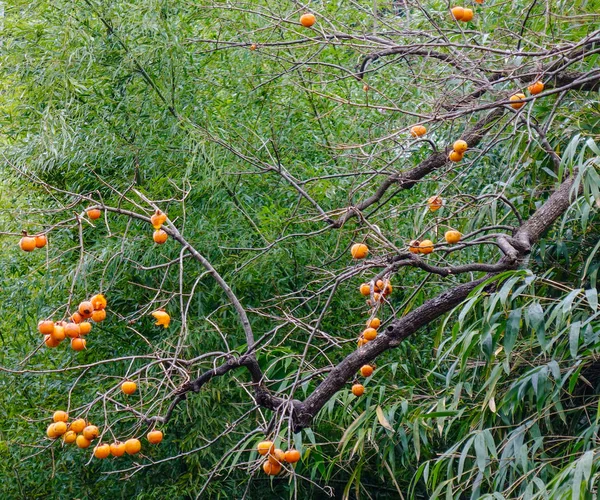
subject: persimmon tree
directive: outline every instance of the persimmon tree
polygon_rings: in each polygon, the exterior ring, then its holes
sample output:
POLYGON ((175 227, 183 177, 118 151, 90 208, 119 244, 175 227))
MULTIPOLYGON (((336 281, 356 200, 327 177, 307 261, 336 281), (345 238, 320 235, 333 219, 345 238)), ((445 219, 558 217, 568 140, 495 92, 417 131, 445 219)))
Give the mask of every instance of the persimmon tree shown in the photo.
MULTIPOLYGON (((2 404, 13 407, 4 439, 19 470, 51 460, 54 467, 81 470, 85 464, 105 475, 113 491, 183 496, 257 496, 267 486, 290 495, 475 498, 577 497, 593 493, 598 467, 598 266, 600 31, 592 4, 486 1, 484 4, 369 2, 17 2, 5 8, 2 75, 2 383, 24 390, 7 392, 2 404), (73 350, 49 333, 73 325, 73 350), (258 442, 297 452, 287 461, 258 442), (68 430, 74 418, 98 428, 68 430)), ((43 494, 76 495, 76 483, 24 483, 43 494)), ((9 487, 22 492, 19 473, 9 487)))

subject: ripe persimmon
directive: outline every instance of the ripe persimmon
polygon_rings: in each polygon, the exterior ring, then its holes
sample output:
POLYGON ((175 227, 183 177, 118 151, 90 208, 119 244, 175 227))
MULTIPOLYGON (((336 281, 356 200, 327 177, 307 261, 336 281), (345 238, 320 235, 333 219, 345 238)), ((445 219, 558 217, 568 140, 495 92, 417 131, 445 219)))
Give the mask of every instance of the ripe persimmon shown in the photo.
POLYGON ((72 338, 71 341, 71 348, 75 351, 83 351, 86 347, 86 340, 82 338, 72 338))
POLYGON ((75 312, 70 316, 69 320, 74 323, 79 324, 83 321, 84 318, 82 316, 79 312, 75 312))
POLYGON ((94 322, 98 323, 104 321, 106 317, 107 314, 105 309, 98 309, 100 310, 96 310, 92 313, 91 318, 94 322))
POLYGON ((444 237, 445 237, 446 242, 450 244, 454 244, 459 242, 462 236, 460 232, 455 230, 450 230, 446 232, 444 237))
POLYGON ((284 456, 284 460, 288 463, 292 464, 297 462, 300 460, 301 456, 299 451, 294 449, 290 449, 285 452, 284 456))
POLYGON ((53 420, 55 423, 60 421, 61 422, 68 422, 68 414, 64 411, 60 410, 58 410, 54 412, 53 416, 53 420))
POLYGON ((169 314, 165 311, 162 308, 151 313, 153 317, 157 320, 155 324, 157 326, 161 326, 161 324, 164 328, 168 328, 171 319, 169 314))
POLYGON ((370 294, 370 285, 367 283, 362 283, 359 289, 361 294, 364 296, 369 296, 370 294))
POLYGON ((48 438, 52 439, 56 439, 58 436, 58 435, 55 430, 55 425, 56 424, 52 423, 47 428, 46 434, 48 438))
POLYGON ((47 242, 47 237, 43 234, 41 234, 34 237, 35 238, 36 248, 42 248, 46 246, 47 242))
POLYGON ((250 45, 249 49, 253 51, 255 51, 257 48, 257 44, 254 44, 254 43, 250 45))
POLYGON ((373 318, 367 321, 367 327, 369 328, 378 329, 381 323, 380 319, 376 317, 373 318))
POLYGON ((422 125, 417 125, 412 127, 411 126, 410 133, 411 135, 416 138, 424 135, 427 133, 427 129, 422 125))
POLYGON ((149 443, 154 444, 158 444, 162 441, 163 437, 163 432, 159 430, 155 430, 148 433, 147 436, 149 443))
POLYGON ((316 18, 314 14, 310 13, 304 13, 300 18, 300 22, 302 26, 306 27, 310 27, 314 25, 316 21, 316 18))
POLYGON ((274 449, 269 453, 268 457, 268 461, 274 464, 282 464, 285 460, 285 456, 284 452, 280 449, 274 449))
POLYGON ((538 81, 527 87, 529 91, 532 95, 536 95, 540 93, 544 90, 544 84, 542 81, 538 81))
POLYGON ((458 140, 454 142, 453 146, 453 150, 457 152, 462 154, 467 151, 468 147, 466 141, 462 140, 458 140))
POLYGON ((523 107, 526 103, 521 101, 526 98, 525 94, 521 93, 517 93, 513 95, 509 98, 511 102, 510 106, 514 109, 519 109, 523 107))
POLYGON ((373 374, 374 368, 370 365, 365 365, 361 367, 360 372, 362 376, 367 377, 371 376, 373 374))
POLYGON ((113 456, 118 457, 120 457, 124 455, 126 451, 125 443, 117 442, 113 442, 115 443, 110 444, 110 452, 113 456))
POLYGON ((428 254, 433 252, 434 250, 434 246, 432 241, 430 240, 422 240, 419 246, 419 252, 423 254, 428 254))
POLYGON ((264 462, 263 467, 264 472, 268 475, 278 475, 282 468, 282 465, 278 463, 273 463, 268 460, 264 462))
POLYGON ((109 457, 110 455, 110 445, 105 443, 103 444, 98 444, 94 449, 94 456, 99 459, 105 459, 109 457))
POLYGON ((378 293, 374 293, 373 296, 373 298, 375 302, 376 303, 381 301, 381 295, 378 293))
POLYGON ((126 381, 121 384, 121 389, 124 394, 130 395, 136 392, 137 386, 135 382, 130 381, 126 381))
POLYGON ((95 209, 90 209, 86 211, 86 213, 89 219, 94 220, 98 219, 101 217, 101 213, 100 209, 94 208, 95 209))
POLYGON ((352 392, 355 396, 359 397, 363 395, 365 390, 364 386, 361 384, 354 384, 352 387, 352 392))
POLYGON ((427 200, 427 204, 429 208, 429 210, 433 212, 439 210, 443 205, 443 199, 439 196, 432 196, 427 200))
POLYGON ((449 160, 453 162, 460 162, 463 158, 463 154, 457 152, 453 150, 454 151, 451 151, 448 157, 449 160))
POLYGON ((391 294, 393 290, 391 283, 387 282, 383 291, 383 296, 386 296, 391 294))
POLYGON ((90 322, 84 321, 79 324, 80 334, 81 336, 89 334, 92 328, 92 326, 90 322))
POLYGON ((68 430, 63 436, 63 442, 67 444, 70 444, 75 442, 77 438, 77 433, 71 430, 68 430))
POLYGON ((257 448, 258 453, 263 456, 266 455, 271 452, 274 448, 274 443, 271 441, 263 441, 258 443, 257 448))
POLYGON ((137 439, 133 438, 128 440, 125 443, 125 450, 127 454, 132 455, 136 454, 137 453, 141 450, 141 442, 137 439))
POLYGON ((156 229, 160 229, 167 219, 167 215, 161 211, 160 210, 156 210, 156 211, 151 217, 151 223, 155 230, 156 229))
POLYGON ((101 310, 105 309, 107 305, 107 301, 104 295, 102 294, 96 294, 89 300, 92 304, 94 310, 101 310))
POLYGON ((69 429, 76 433, 81 433, 84 429, 86 426, 86 422, 84 419, 80 418, 75 420, 70 424, 69 429))
POLYGON ((458 6, 451 8, 451 13, 454 19, 457 20, 462 20, 463 18, 465 9, 462 7, 458 6))
POLYGON ((409 252, 415 254, 419 253, 419 249, 420 241, 418 240, 413 240, 409 242, 409 252))
POLYGON ((357 346, 359 348, 369 342, 365 339, 361 337, 361 338, 358 339, 357 346))
POLYGON ((61 342, 55 339, 54 339, 52 335, 45 335, 44 338, 45 345, 50 348, 53 348, 57 347, 60 343, 61 342))
POLYGON ((363 91, 368 92, 369 90, 369 86, 366 84, 364 84, 363 87, 363 91))
POLYGON ((50 335, 56 342, 60 342, 66 338, 66 333, 65 335, 64 327, 63 327, 59 325, 55 326, 54 331, 50 335))
POLYGON ((61 436, 67 432, 67 424, 63 421, 59 421, 54 423, 54 432, 57 436, 61 436))
POLYGON ((38 329, 39 333, 46 335, 51 335, 54 331, 55 326, 53 321, 49 320, 43 320, 45 321, 40 321, 38 324, 38 329))
POLYGON ((79 314, 84 318, 87 318, 92 317, 91 316, 94 311, 94 307, 91 301, 84 301, 79 304, 78 309, 79 314))
POLYGON ((66 323, 64 327, 64 331, 66 336, 73 339, 79 337, 80 333, 80 324, 69 322, 71 323, 66 323))
POLYGON ((168 235, 165 231, 161 229, 158 229, 154 231, 153 235, 153 239, 155 243, 159 244, 163 244, 167 241, 168 237, 168 235))
POLYGON ((468 8, 464 8, 463 11, 463 15, 461 21, 466 22, 470 21, 473 19, 474 15, 474 13, 472 9, 468 8))
POLYGON ((30 252, 36 249, 36 241, 34 237, 30 237, 25 234, 27 233, 24 233, 24 235, 19 242, 20 249, 26 252, 30 252))
POLYGON ((82 435, 78 435, 76 438, 76 443, 78 447, 83 449, 87 448, 91 445, 91 441, 86 438, 82 435))
POLYGON ((351 250, 351 254, 353 259, 362 259, 366 257, 368 255, 369 251, 367 245, 361 243, 357 243, 352 245, 351 250))
POLYGON ((93 425, 87 425, 83 430, 83 435, 86 439, 91 440, 97 438, 99 434, 99 430, 97 426, 93 425))
POLYGON ((385 286, 384 281, 382 280, 377 280, 377 282, 375 284, 374 291, 377 292, 382 292, 385 286))
POLYGON ((377 330, 374 328, 369 327, 363 331, 362 335, 365 339, 369 341, 374 340, 377 336, 377 330))

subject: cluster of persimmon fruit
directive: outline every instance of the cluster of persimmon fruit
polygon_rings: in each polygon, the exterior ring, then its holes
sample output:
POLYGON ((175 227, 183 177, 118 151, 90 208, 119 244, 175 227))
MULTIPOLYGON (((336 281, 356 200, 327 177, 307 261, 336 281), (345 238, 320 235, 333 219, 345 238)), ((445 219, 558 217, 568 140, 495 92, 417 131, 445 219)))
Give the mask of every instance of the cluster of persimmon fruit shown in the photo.
POLYGON ((29 236, 27 232, 23 231, 22 233, 23 235, 19 242, 19 246, 22 251, 28 252, 45 247, 47 243, 47 238, 45 234, 41 234, 33 236, 29 236))
MULTIPOLYGON (((48 427, 46 433, 48 438, 55 440, 62 436, 63 443, 68 444, 76 443, 79 448, 87 449, 100 434, 98 427, 88 422, 82 418, 77 418, 69 423, 69 417, 66 411, 59 410, 53 413, 53 421, 48 427)), ((130 455, 135 455, 140 451, 142 446, 139 439, 133 438, 124 442, 116 441, 110 444, 106 443, 100 443, 95 446, 93 453, 96 458, 101 459, 107 458, 111 455, 115 457, 121 457, 126 453, 130 455)), ((152 444, 157 444, 161 442, 163 438, 163 433, 159 430, 152 430, 147 435, 148 442, 152 444)))
POLYGON ((451 13, 454 19, 458 21, 467 22, 472 20, 474 16, 474 13, 472 9, 460 6, 456 6, 451 9, 451 13))
POLYGON ((162 225, 166 222, 168 215, 157 209, 151 217, 151 223, 155 230, 153 234, 153 238, 154 242, 158 244, 162 244, 166 242, 168 238, 168 234, 162 229, 162 225))
POLYGON ((299 451, 295 449, 289 449, 286 451, 276 448, 272 441, 263 441, 257 444, 257 452, 262 456, 267 456, 267 460, 263 464, 263 470, 268 475, 277 475, 280 473, 284 463, 294 464, 300 460, 301 456, 299 451))
MULTIPOLYGON (((377 330, 381 324, 381 320, 377 317, 373 317, 367 321, 366 328, 359 337, 358 342, 358 346, 359 348, 376 338, 378 333, 377 330)), ((374 371, 374 366, 367 364, 360 367, 360 374, 366 378, 370 377, 374 371)), ((351 390, 356 397, 359 397, 363 395, 365 391, 365 387, 359 383, 354 383, 351 390)))
MULTIPOLYGON (((511 101, 510 107, 517 110, 521 108, 527 103, 522 100, 526 99, 526 95, 522 92, 518 92, 509 97, 509 101, 511 101)), ((526 87, 531 95, 536 95, 542 92, 545 87, 543 81, 537 81, 526 87)))
MULTIPOLYGON (((409 251, 414 254, 431 254, 434 250, 434 244, 429 238, 421 241, 417 240, 413 240, 409 242, 409 251)), ((429 211, 434 212, 442 208, 444 202, 440 196, 434 195, 427 200, 429 211)), ((449 244, 453 244, 457 243, 461 240, 462 235, 459 231, 452 229, 445 232, 444 239, 449 244)))
POLYGON ((86 340, 84 337, 91 332, 92 324, 87 320, 91 320, 97 323, 103 322, 106 317, 106 311, 107 301, 103 294, 96 294, 89 300, 80 303, 77 310, 69 317, 69 321, 61 321, 55 322, 49 319, 41 320, 38 324, 38 330, 44 337, 44 342, 47 347, 54 348, 67 338, 71 339, 71 348, 76 351, 81 351, 85 349, 86 345, 86 340))

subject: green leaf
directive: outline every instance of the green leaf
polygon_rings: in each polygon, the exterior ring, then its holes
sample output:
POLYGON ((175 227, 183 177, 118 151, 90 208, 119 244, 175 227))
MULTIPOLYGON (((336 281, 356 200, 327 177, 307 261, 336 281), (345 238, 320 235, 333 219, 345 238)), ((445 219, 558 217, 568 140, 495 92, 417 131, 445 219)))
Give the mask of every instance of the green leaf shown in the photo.
POLYGON ((512 351, 514 346, 520 329, 521 315, 521 308, 518 309, 512 310, 509 314, 506 324, 506 327, 504 335, 504 343, 503 343, 507 358, 512 351))

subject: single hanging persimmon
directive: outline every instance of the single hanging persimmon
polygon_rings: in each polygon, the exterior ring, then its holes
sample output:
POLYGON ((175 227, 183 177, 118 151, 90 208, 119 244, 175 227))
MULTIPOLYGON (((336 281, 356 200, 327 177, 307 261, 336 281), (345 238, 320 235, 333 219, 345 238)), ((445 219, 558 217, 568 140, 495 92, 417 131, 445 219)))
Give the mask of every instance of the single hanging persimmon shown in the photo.
POLYGON ((53 333, 54 331, 55 325, 53 321, 49 320, 43 320, 38 323, 38 332, 44 335, 49 335, 53 333))
POLYGON ((161 326, 161 324, 164 328, 168 328, 170 324, 170 319, 171 321, 170 315, 165 311, 161 309, 160 309, 151 313, 153 317, 157 320, 155 324, 157 326, 161 326))
POLYGON ((70 316, 69 320, 74 323, 79 324, 83 321, 84 318, 82 316, 79 312, 75 312, 70 316))
POLYGON ((90 333, 92 328, 92 324, 88 322, 83 322, 79 324, 80 331, 80 335, 86 335, 90 333))
POLYGON ((427 200, 427 204, 429 208, 430 211, 433 212, 439 210, 443 205, 443 199, 439 196, 432 196, 427 200))
POLYGON ((422 240, 419 246, 419 253, 426 254, 432 253, 434 250, 434 245, 432 241, 430 240, 422 240))
POLYGON ((362 243, 357 243, 352 245, 351 250, 351 254, 353 259, 363 259, 368 255, 369 251, 368 246, 362 243))
POLYGON ((512 108, 517 110, 521 108, 526 104, 523 100, 523 99, 527 99, 526 98, 525 94, 521 93, 517 93, 511 96, 510 95, 509 101, 511 101, 510 105, 512 108))
POLYGON ((374 340, 377 336, 377 330, 374 328, 369 327, 363 331, 362 335, 365 339, 369 341, 374 340))
POLYGON ((299 451, 294 449, 287 449, 285 453, 284 458, 286 462, 292 464, 297 462, 300 460, 301 456, 299 451))
POLYGON ((311 27, 315 24, 316 20, 316 18, 314 14, 310 13, 304 13, 300 18, 300 22, 302 26, 307 27, 311 27))
POLYGON ((154 231, 153 235, 153 239, 155 243, 159 244, 163 244, 167 241, 168 237, 168 235, 165 231, 161 229, 158 229, 154 231))
POLYGON ((383 296, 386 296, 391 294, 393 290, 391 283, 387 282, 383 291, 383 296))
POLYGON ((57 347, 60 343, 60 341, 56 340, 50 335, 46 335, 45 337, 44 335, 44 341, 45 345, 49 348, 53 348, 57 347))
POLYGON ((162 225, 166 222, 167 218, 167 215, 161 211, 160 210, 156 210, 156 211, 151 217, 151 223, 155 230, 156 229, 160 229, 162 225))
POLYGON ((43 234, 42 234, 35 236, 36 249, 37 248, 42 248, 46 246, 47 242, 47 237, 43 234))
POLYGON ((280 449, 274 449, 269 453, 268 458, 269 462, 273 463, 274 464, 282 464, 285 460, 285 456, 284 452, 280 449))
POLYGON ((368 92, 370 88, 369 85, 365 84, 363 86, 363 91, 368 92))
POLYGON ((106 317, 107 314, 105 309, 98 309, 100 310, 96 310, 92 313, 91 318, 94 322, 98 323, 103 321, 107 318, 106 317))
POLYGON ((47 428, 46 434, 48 438, 52 439, 56 439, 58 436, 58 435, 55 430, 55 425, 56 424, 52 423, 47 428))
POLYGON ((445 239, 447 243, 452 244, 458 243, 461 239, 462 236, 460 232, 455 230, 450 230, 445 233, 445 239))
POLYGON ((141 450, 141 442, 137 439, 133 438, 128 440, 125 443, 125 450, 127 454, 132 455, 136 454, 137 453, 141 450))
POLYGON ((92 304, 94 310, 101 310, 105 309, 107 305, 107 301, 104 295, 100 294, 98 294, 93 296, 90 300, 92 304))
POLYGON ((54 330, 50 335, 56 342, 60 342, 64 340, 66 336, 64 329, 65 328, 60 325, 56 325, 58 326, 55 326, 54 330))
POLYGON ((536 95, 540 93, 544 90, 544 84, 542 81, 538 81, 528 86, 529 91, 532 95, 536 95))
POLYGON ((94 307, 91 301, 84 301, 79 304, 78 309, 79 314, 84 318, 88 318, 92 316, 92 314, 94 311, 94 307))
POLYGON ((23 231, 23 237, 22 237, 19 242, 20 249, 26 252, 30 252, 36 249, 36 241, 34 237, 27 236, 27 232, 23 231))
POLYGON ((163 432, 159 430, 155 430, 148 433, 147 436, 149 443, 154 444, 158 444, 162 441, 163 437, 163 432))
POLYGON ((54 431, 57 436, 61 436, 67 432, 67 425, 66 423, 62 421, 57 421, 59 422, 54 423, 54 431))
POLYGON ((67 444, 70 444, 75 442, 77 438, 77 434, 73 431, 72 430, 68 430, 63 436, 63 442, 67 444))
POLYGON ((409 242, 409 252, 414 254, 418 254, 419 253, 419 249, 420 241, 418 240, 413 240, 409 242))
POLYGON ((362 296, 369 296, 370 294, 370 285, 367 283, 362 283, 359 289, 362 296))
POLYGON ((82 338, 73 338, 71 341, 71 348, 75 351, 83 351, 86 347, 86 340, 82 338))
POLYGON ((257 44, 253 43, 254 44, 251 44, 249 48, 251 51, 255 51, 257 48, 257 44))
POLYGON ((76 439, 76 443, 78 447, 83 449, 87 448, 91 445, 91 441, 87 439, 84 435, 78 435, 76 439))
POLYGON ((83 436, 87 439, 91 441, 97 438, 99 434, 99 430, 97 426, 93 425, 87 425, 83 430, 83 436))
POLYGON ((113 456, 118 457, 120 457, 124 455, 126 451, 125 444, 117 441, 111 444, 110 445, 110 452, 113 456))
POLYGON ((261 441, 263 442, 259 442, 257 446, 257 450, 260 455, 264 456, 271 452, 274 448, 274 443, 271 441, 261 441))
POLYGON ((463 15, 461 21, 463 22, 467 22, 472 20, 474 16, 474 13, 472 9, 468 8, 464 8, 463 11, 463 15))
POLYGON ((137 388, 137 387, 136 383, 132 381, 126 381, 121 384, 121 389, 124 394, 129 395, 134 394, 137 388))
POLYGON ((363 395, 365 391, 365 389, 363 385, 361 384, 354 384, 352 387, 352 393, 357 397, 359 397, 363 395))
POLYGON ((376 317, 373 318, 367 321, 367 327, 369 328, 378 329, 381 323, 380 319, 376 317))
POLYGON ((75 420, 71 423, 69 427, 73 432, 77 433, 81 433, 84 429, 86 426, 86 422, 84 419, 80 418, 75 420))
POLYGON ((86 212, 87 215, 89 219, 94 220, 96 220, 100 218, 101 216, 101 210, 96 208, 92 209, 88 209, 86 212))
POLYGON ((371 376, 373 374, 374 370, 374 368, 370 365, 365 365, 361 367, 360 372, 362 376, 367 377, 371 376))
POLYGON ((66 323, 64 327, 64 331, 66 336, 72 339, 78 338, 80 335, 80 325, 75 323, 66 323))
POLYGON ((448 157, 449 160, 453 162, 460 162, 463 158, 463 154, 457 152, 453 150, 454 151, 451 151, 448 157))
POLYGON ((109 457, 110 455, 110 445, 108 444, 98 444, 94 449, 94 456, 99 459, 105 459, 109 457))
POLYGON ((54 412, 53 417, 53 422, 68 422, 68 415, 65 411, 59 410, 58 410, 54 412))
POLYGON ((278 475, 282 469, 282 465, 277 463, 273 463, 268 460, 264 462, 263 467, 264 472, 268 475, 278 475))
POLYGON ((463 19, 465 9, 460 6, 456 6, 451 9, 451 13, 454 19, 458 21, 463 19))
POLYGON ((411 126, 410 133, 411 135, 416 138, 425 135, 427 132, 427 128, 422 125, 417 125, 412 127, 411 126))
POLYGON ((467 151, 468 147, 466 141, 462 140, 458 140, 454 142, 453 146, 453 150, 461 154, 463 154, 467 151))

